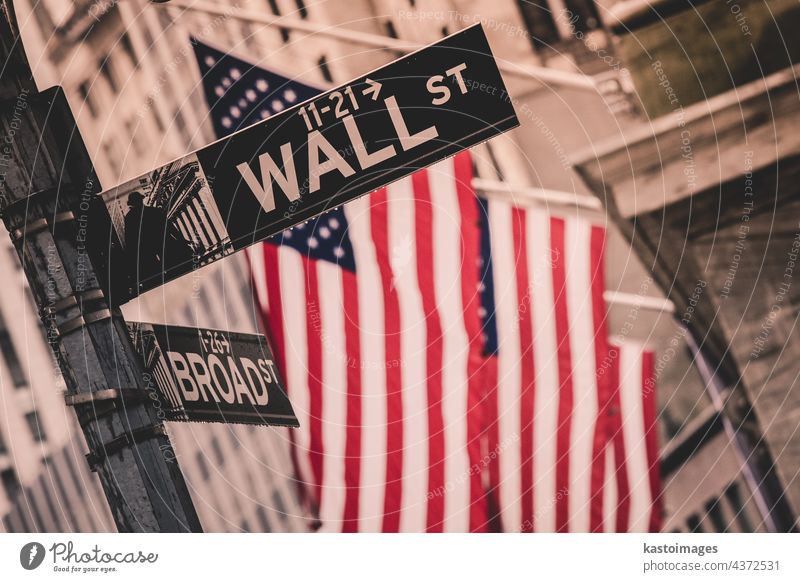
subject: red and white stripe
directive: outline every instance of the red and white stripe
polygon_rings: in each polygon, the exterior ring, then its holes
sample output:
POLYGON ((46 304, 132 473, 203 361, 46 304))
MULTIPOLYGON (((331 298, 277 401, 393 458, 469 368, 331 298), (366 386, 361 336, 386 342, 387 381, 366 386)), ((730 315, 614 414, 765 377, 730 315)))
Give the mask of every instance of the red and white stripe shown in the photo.
MULTIPOLYGON (((642 420, 638 415, 646 408, 653 423, 652 388, 645 394, 642 376, 626 372, 619 391, 613 390, 612 377, 603 367, 636 366, 628 347, 619 363, 610 356, 605 320, 603 264, 604 228, 578 217, 555 217, 543 208, 518 208, 502 200, 489 200, 489 212, 498 339, 497 363, 486 368, 489 391, 487 434, 489 450, 495 452, 488 472, 490 486, 504 531, 575 532, 614 530, 609 520, 616 520, 618 506, 630 510, 622 525, 625 531, 647 530, 657 489, 657 471, 652 470, 655 453, 655 431, 642 432, 642 420), (640 421, 623 422, 618 431, 613 430, 616 398, 623 408, 640 405, 629 413, 640 421), (614 457, 610 441, 625 451, 650 452, 649 460, 614 457), (636 486, 646 485, 652 496, 645 499, 639 487, 629 496, 631 479, 636 486), (608 458, 620 458, 622 470, 608 462, 608 458), (618 500, 617 484, 626 495, 618 500), (651 399, 643 403, 643 393, 651 399)), ((644 363, 653 357, 644 355, 644 363)))
POLYGON ((354 274, 325 261, 310 260, 291 248, 261 245, 249 253, 258 295, 301 428, 293 431, 296 466, 317 504, 323 531, 480 531, 485 525, 484 496, 480 476, 470 469, 479 461, 481 434, 479 332, 476 291, 477 235, 477 209, 471 187, 471 162, 468 154, 461 154, 349 204, 345 209, 358 272, 354 274))
POLYGON ((658 447, 654 363, 654 355, 640 344, 633 342, 617 342, 610 347, 609 386, 612 396, 607 449, 604 454, 605 474, 603 512, 603 531, 654 532, 660 531, 662 520, 662 506, 658 456, 658 447))
POLYGON ((484 531, 489 521, 507 531, 657 531, 660 514, 652 354, 635 345, 611 346, 607 340, 603 269, 605 229, 578 217, 555 217, 544 209, 522 209, 496 199, 489 202, 498 349, 498 356, 482 359, 477 297, 478 224, 468 155, 462 154, 350 204, 345 209, 357 267, 356 275, 327 262, 310 260, 291 248, 265 245, 250 252, 256 288, 301 427, 290 432, 298 474, 319 512, 323 531, 484 531))

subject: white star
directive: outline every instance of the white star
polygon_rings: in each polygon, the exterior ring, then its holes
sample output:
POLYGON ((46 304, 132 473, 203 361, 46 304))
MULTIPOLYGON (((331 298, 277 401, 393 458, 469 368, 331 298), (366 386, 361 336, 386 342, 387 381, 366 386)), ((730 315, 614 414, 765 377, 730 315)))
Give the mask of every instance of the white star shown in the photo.
POLYGON ((239 108, 235 106, 231 106, 230 111, 231 115, 235 118, 239 118, 241 114, 241 112, 239 108))
POLYGON ((479 306, 478 312, 480 317, 485 317, 487 312, 486 313, 486 309, 482 306, 480 308, 479 306))
POLYGON ((283 232, 283 238, 288 239, 290 239, 292 235, 291 231, 287 231, 289 230, 283 232))
POLYGON ((227 128, 231 127, 232 123, 232 121, 227 117, 223 117, 221 121, 222 125, 227 128))
POLYGON ((481 292, 485 291, 485 287, 484 283, 481 282, 478 286, 478 290, 481 292))
POLYGON ((307 242, 308 242, 308 246, 313 249, 316 249, 319 245, 318 241, 315 237, 310 237, 307 242))
POLYGON ((215 94, 220 97, 224 96, 225 90, 221 85, 220 87, 219 85, 215 87, 215 94))
POLYGON ((245 93, 245 97, 251 102, 255 101, 257 97, 256 92, 251 89, 247 89, 245 93))
POLYGON ((268 83, 263 79, 258 79, 255 84, 255 86, 257 90, 262 92, 266 92, 269 87, 268 83))
POLYGON ((247 100, 243 98, 241 99, 240 99, 238 103, 239 107, 243 109, 244 108, 247 106, 247 100))
POLYGON ((283 96, 288 102, 293 103, 297 99, 297 95, 292 89, 288 89, 284 91, 283 96))
POLYGON ((214 58, 213 57, 209 55, 210 56, 206 56, 205 60, 205 64, 210 67, 212 67, 215 63, 216 62, 214 58))
POLYGON ((278 112, 284 109, 284 105, 281 101, 276 99, 272 101, 272 107, 274 111, 278 112))
POLYGON ((333 249, 333 252, 334 256, 338 258, 342 258, 345 254, 343 249, 341 247, 337 246, 333 249))
POLYGON ((233 79, 238 79, 241 77, 241 73, 240 72, 237 68, 232 68, 230 74, 233 79))
POLYGON ((321 226, 319 230, 320 236, 325 239, 329 238, 330 234, 330 229, 324 226, 321 226))
POLYGON ((266 110, 261 110, 260 113, 260 117, 263 119, 269 118, 270 114, 271 113, 266 110))
POLYGON ((228 87, 231 85, 231 81, 229 78, 225 77, 224 77, 221 82, 224 87, 228 87))
POLYGON ((305 225, 305 223, 301 223, 296 226, 297 229, 300 230, 304 229, 305 225))
POLYGON ((331 218, 328 222, 328 224, 331 228, 335 230, 339 227, 339 223, 337 219, 335 218, 331 218))

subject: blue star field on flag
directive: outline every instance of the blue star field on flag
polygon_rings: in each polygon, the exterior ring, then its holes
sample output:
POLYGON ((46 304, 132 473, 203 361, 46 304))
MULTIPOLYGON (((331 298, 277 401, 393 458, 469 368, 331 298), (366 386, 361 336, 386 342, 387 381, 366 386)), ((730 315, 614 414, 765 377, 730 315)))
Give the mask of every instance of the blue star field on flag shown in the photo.
MULTIPOLYGON (((322 89, 293 80, 278 73, 259 67, 193 39, 192 43, 201 74, 205 96, 210 109, 213 127, 218 138, 224 137, 238 130, 258 122, 314 97, 321 93, 322 89)), ((355 260, 352 245, 347 234, 348 223, 342 208, 337 208, 268 240, 272 244, 280 244, 292 247, 309 259, 329 261, 351 271, 355 271, 355 260)))

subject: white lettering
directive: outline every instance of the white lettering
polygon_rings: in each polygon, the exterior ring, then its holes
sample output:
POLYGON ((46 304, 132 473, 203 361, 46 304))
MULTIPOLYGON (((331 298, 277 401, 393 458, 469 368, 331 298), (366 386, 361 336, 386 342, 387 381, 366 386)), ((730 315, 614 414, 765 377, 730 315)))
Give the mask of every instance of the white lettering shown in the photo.
MULTIPOLYGON (((267 404, 269 400, 268 390, 258 368, 256 366, 252 361, 246 358, 240 358, 241 364, 246 376, 250 382, 250 388, 255 400, 256 405, 263 406, 267 404), (260 391, 256 391, 256 380, 260 387, 260 391)), ((267 382, 271 382, 271 379, 267 375, 267 382)))
POLYGON ((467 67, 466 63, 462 63, 458 65, 447 70, 446 74, 451 77, 455 76, 457 83, 458 84, 462 94, 464 94, 468 91, 461 73, 467 67))
POLYGON ((432 104, 437 106, 446 103, 450 100, 451 94, 449 87, 445 85, 440 84, 444 79, 444 77, 440 75, 436 75, 428 79, 426 86, 429 92, 433 94, 441 93, 441 96, 432 99, 432 104))
POLYGON ((347 115, 343 120, 346 129, 351 141, 361 168, 365 169, 382 162, 396 155, 396 151, 393 145, 388 145, 381 149, 372 153, 368 153, 362 137, 355 121, 352 115, 347 115))
POLYGON ((228 356, 228 365, 230 369, 236 398, 240 404, 244 404, 244 400, 243 397, 247 397, 251 404, 255 404, 253 397, 249 391, 242 375, 235 363, 233 357, 228 356))
POLYGON ((237 165, 237 169, 265 211, 269 212, 275 210, 275 204, 273 188, 273 178, 290 201, 296 201, 299 197, 299 189, 293 157, 291 143, 286 143, 281 146, 282 161, 287 174, 283 174, 269 154, 265 152, 259 156, 259 162, 261 174, 261 183, 257 179, 248 163, 244 162, 237 165))
POLYGON ((214 354, 210 354, 208 357, 208 366, 221 396, 226 403, 233 404, 236 398, 229 374, 228 373, 219 357, 214 354), (220 382, 220 372, 224 378, 225 389, 222 388, 222 382, 220 382))
POLYGON ((318 130, 313 130, 308 137, 309 175, 309 192, 312 193, 320 189, 320 177, 325 174, 335 169, 339 171, 344 177, 352 176, 355 172, 347 163, 334 147, 330 143, 318 130), (325 162, 320 163, 319 158, 320 151, 328 158, 325 162))
POLYGON ((209 392, 215 402, 220 402, 206 363, 201 356, 195 353, 187 353, 187 358, 189 361, 201 395, 205 402, 210 402, 208 395, 209 392))
POLYGON ((402 149, 406 151, 438 137, 438 129, 433 125, 413 135, 410 134, 395 97, 392 96, 385 99, 384 101, 401 144, 402 149))
POLYGON ((196 401, 200 398, 198 388, 194 381, 184 358, 181 353, 171 351, 167 353, 172 368, 178 381, 179 386, 184 399, 187 401, 196 401))

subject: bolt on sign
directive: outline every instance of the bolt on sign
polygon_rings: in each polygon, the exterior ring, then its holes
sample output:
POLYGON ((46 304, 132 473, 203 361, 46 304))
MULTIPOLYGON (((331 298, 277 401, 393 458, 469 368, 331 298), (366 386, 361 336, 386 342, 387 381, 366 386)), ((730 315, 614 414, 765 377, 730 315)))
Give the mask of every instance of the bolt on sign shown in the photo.
POLYGON ((519 125, 514 109, 481 26, 477 24, 338 87, 101 194, 80 210, 85 226, 86 245, 110 302, 115 306, 193 270, 253 244, 519 125))
POLYGON ((150 396, 163 413, 165 420, 236 423, 298 427, 299 423, 286 394, 269 346, 264 335, 235 333, 226 331, 130 322, 128 328, 135 348, 143 360, 150 396))

